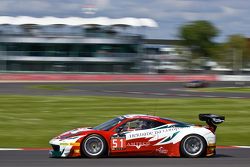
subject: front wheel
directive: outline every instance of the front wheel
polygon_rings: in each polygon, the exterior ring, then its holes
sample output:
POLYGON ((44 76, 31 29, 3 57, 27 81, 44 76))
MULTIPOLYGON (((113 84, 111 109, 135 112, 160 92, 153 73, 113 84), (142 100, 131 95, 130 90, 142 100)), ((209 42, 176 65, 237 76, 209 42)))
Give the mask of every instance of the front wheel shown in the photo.
POLYGON ((198 135, 187 135, 181 142, 181 149, 180 147, 181 152, 184 157, 194 158, 196 157, 200 157, 204 155, 205 155, 206 147, 206 143, 203 137, 202 137, 198 135))
POLYGON ((86 156, 90 158, 97 158, 103 156, 106 150, 106 143, 104 139, 99 135, 91 135, 87 137, 82 143, 81 147, 82 153, 86 156))

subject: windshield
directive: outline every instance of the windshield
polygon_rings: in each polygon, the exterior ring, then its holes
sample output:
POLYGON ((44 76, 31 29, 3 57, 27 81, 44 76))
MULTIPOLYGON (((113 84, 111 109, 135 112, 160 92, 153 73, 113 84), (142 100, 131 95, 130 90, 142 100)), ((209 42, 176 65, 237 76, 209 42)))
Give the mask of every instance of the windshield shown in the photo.
POLYGON ((97 126, 92 129, 96 130, 109 130, 110 129, 119 123, 125 118, 123 117, 118 117, 116 118, 115 118, 104 123, 97 126))

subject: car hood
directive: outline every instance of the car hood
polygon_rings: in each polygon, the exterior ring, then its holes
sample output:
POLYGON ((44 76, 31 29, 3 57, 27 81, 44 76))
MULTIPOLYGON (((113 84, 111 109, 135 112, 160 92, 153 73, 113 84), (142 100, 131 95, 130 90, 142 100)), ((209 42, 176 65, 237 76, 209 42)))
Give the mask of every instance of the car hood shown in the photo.
POLYGON ((61 139, 65 139, 71 137, 77 136, 80 135, 84 135, 94 130, 90 127, 85 127, 83 128, 78 128, 71 130, 68 131, 63 133, 56 137, 54 138, 61 139))

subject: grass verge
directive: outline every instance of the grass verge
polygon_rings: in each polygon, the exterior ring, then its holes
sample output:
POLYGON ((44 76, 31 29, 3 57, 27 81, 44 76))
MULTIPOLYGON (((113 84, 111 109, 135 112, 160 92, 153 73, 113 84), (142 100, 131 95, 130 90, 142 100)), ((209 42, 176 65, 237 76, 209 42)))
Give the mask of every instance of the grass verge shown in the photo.
POLYGON ((217 87, 219 88, 201 88, 197 89, 196 87, 195 91, 208 92, 233 92, 238 93, 236 92, 241 93, 250 93, 250 87, 225 87, 221 88, 217 87))
POLYGON ((250 145, 250 106, 249 99, 202 99, 198 98, 182 99, 159 99, 129 98, 108 97, 76 96, 19 96, 1 95, 0 100, 0 147, 48 147, 48 141, 53 137, 60 133, 77 127, 94 126, 119 115, 136 113, 140 114, 155 114, 163 117, 167 117, 192 123, 205 124, 198 120, 198 113, 212 113, 226 116, 226 121, 217 128, 217 145, 250 145))
POLYGON ((49 90, 53 90, 51 91, 56 90, 54 91, 66 90, 68 85, 59 84, 55 85, 57 84, 51 84, 47 85, 33 85, 27 88, 36 89, 49 90))

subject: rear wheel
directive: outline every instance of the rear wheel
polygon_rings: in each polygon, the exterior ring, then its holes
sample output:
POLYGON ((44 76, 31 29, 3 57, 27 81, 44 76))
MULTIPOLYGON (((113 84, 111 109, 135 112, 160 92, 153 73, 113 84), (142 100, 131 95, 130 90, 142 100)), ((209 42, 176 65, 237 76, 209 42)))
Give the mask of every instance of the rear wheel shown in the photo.
POLYGON ((204 156, 205 155, 206 147, 206 143, 203 137, 202 137, 198 135, 188 135, 182 140, 180 148, 181 150, 181 152, 184 157, 188 157, 192 158, 204 156))
POLYGON ((89 136, 82 142, 81 147, 82 153, 86 156, 90 158, 97 158, 103 156, 106 151, 106 146, 107 148, 105 140, 99 135, 91 135, 89 136))

